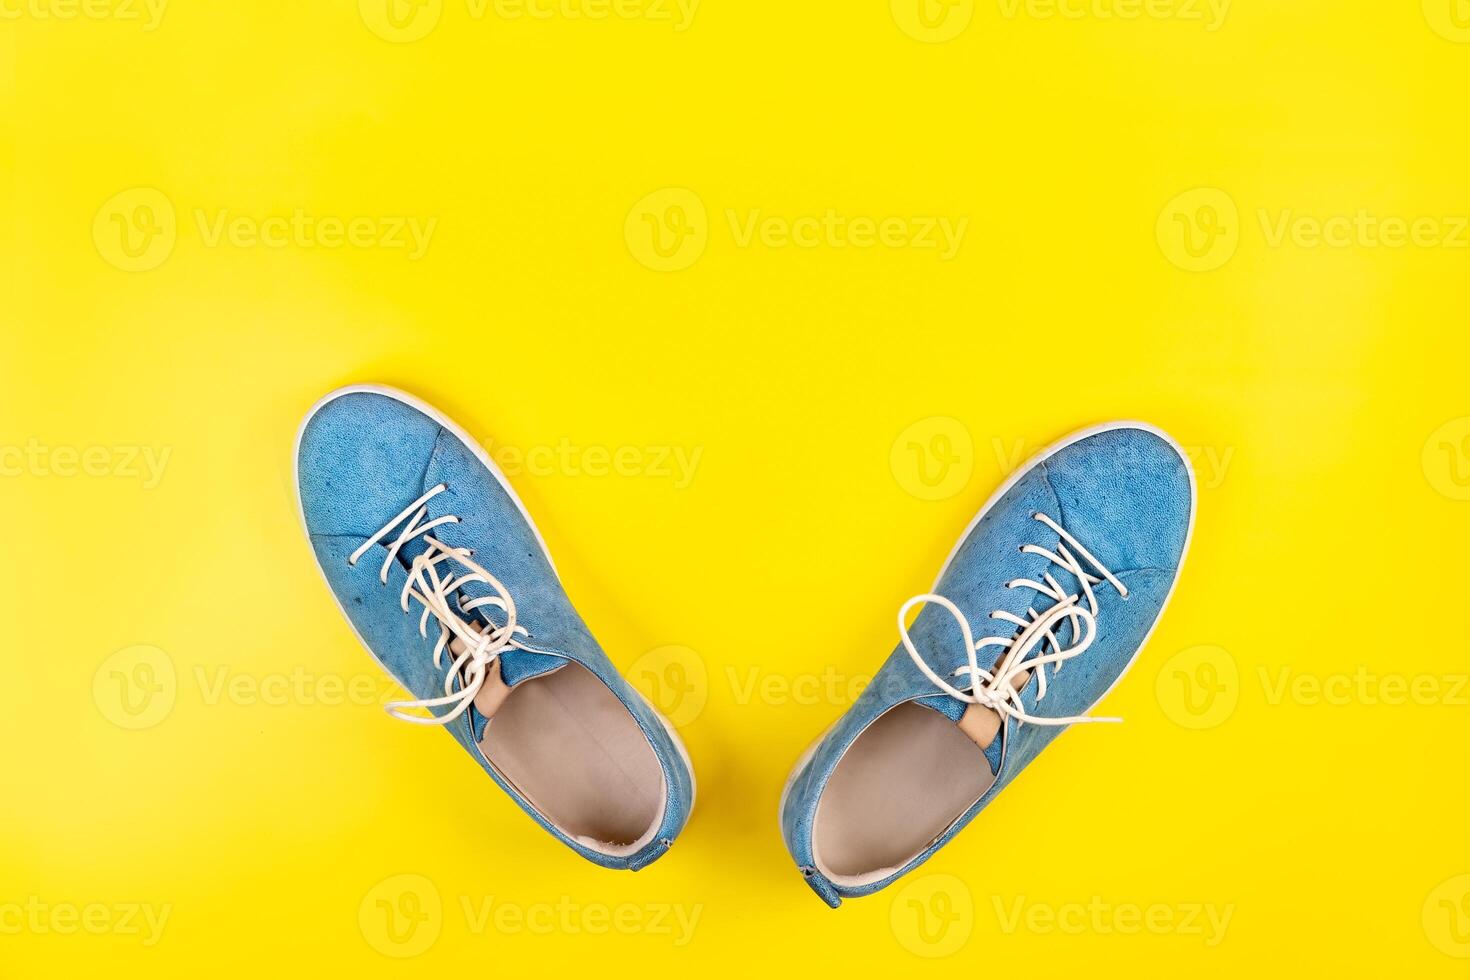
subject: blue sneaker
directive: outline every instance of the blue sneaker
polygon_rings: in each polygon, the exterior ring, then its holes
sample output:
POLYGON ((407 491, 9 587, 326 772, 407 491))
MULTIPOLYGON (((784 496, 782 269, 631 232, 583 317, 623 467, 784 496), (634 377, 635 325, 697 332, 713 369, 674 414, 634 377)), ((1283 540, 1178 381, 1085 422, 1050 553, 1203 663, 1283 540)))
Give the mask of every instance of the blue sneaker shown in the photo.
POLYGON ((1087 716, 1126 672, 1152 632, 1174 588, 1190 538, 1195 508, 1195 480, 1184 452, 1164 432, 1127 421, 1085 430, 1046 450, 1018 471, 981 509, 942 568, 931 592, 909 600, 897 612, 900 643, 860 698, 797 762, 779 807, 786 845, 811 888, 830 905, 880 890, 922 863, 957 834, 1068 725, 1114 720, 1087 716), (924 606, 909 627, 905 618, 918 605, 924 606))
POLYGON ((689 818, 696 791, 690 760, 673 728, 615 669, 569 601, 543 541, 524 507, 483 449, 451 421, 409 395, 387 388, 357 385, 331 393, 309 412, 298 438, 296 465, 302 519, 320 567, 343 613, 379 664, 414 697, 387 707, 404 722, 445 727, 481 767, 537 822, 580 855, 603 867, 640 870, 666 852, 689 818))

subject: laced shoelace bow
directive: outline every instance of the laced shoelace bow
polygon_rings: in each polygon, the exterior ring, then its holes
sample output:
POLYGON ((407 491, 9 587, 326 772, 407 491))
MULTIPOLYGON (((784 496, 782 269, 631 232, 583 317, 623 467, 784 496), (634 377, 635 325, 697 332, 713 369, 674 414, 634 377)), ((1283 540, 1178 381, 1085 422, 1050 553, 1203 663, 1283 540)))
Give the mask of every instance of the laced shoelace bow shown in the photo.
POLYGON ((1055 532, 1059 540, 1054 551, 1031 543, 1019 548, 1024 553, 1041 556, 1076 578, 1081 587, 1074 593, 1065 589, 1048 569, 1041 582, 1019 578, 1005 584, 1007 589, 1028 588, 1056 603, 1041 613, 1030 607, 1026 618, 998 609, 989 618, 1011 623, 1021 631, 1011 637, 985 636, 976 641, 970 621, 951 600, 931 592, 911 598, 900 608, 897 618, 902 644, 915 664, 941 691, 965 703, 980 704, 1021 723, 1057 726, 1096 722, 1121 722, 1119 718, 1037 716, 1025 711, 1017 684, 1031 670, 1038 683, 1037 703, 1047 695, 1049 664, 1053 677, 1066 661, 1084 654, 1096 638, 1098 603, 1093 587, 1106 581, 1126 600, 1129 591, 1084 545, 1048 515, 1038 512, 1031 516, 1055 532), (967 679, 965 688, 956 687, 935 672, 916 649, 905 622, 910 609, 922 603, 933 603, 945 609, 954 619, 962 632, 967 661, 950 675, 967 679), (989 646, 1005 651, 990 670, 980 666, 979 654, 989 646), (1065 620, 1071 625, 1071 645, 1063 647, 1054 629, 1065 620))
POLYGON ((420 496, 363 543, 347 560, 353 566, 374 546, 383 543, 387 550, 379 577, 386 586, 390 569, 405 546, 421 538, 427 549, 412 561, 399 599, 404 613, 411 612, 411 600, 416 600, 424 607, 419 624, 420 635, 427 639, 430 619, 437 620, 440 632, 433 651, 433 665, 441 670, 446 649, 456 656, 447 669, 442 697, 393 702, 385 706, 390 716, 415 724, 444 725, 454 721, 469 708, 486 681, 490 665, 508 648, 522 648, 516 637, 529 637, 527 630, 517 623, 515 602, 503 583, 473 560, 473 550, 448 546, 429 533, 439 527, 460 522, 458 516, 446 515, 426 521, 429 501, 448 489, 442 482, 420 496), (505 625, 478 629, 472 619, 476 609, 494 607, 505 613, 505 625), (460 587, 481 582, 497 594, 469 600, 451 600, 460 587), (415 713, 452 705, 451 710, 441 715, 415 713), (447 570, 439 567, 451 562, 463 568, 456 574, 452 564, 447 570), (402 524, 397 536, 387 543, 388 536, 402 524))

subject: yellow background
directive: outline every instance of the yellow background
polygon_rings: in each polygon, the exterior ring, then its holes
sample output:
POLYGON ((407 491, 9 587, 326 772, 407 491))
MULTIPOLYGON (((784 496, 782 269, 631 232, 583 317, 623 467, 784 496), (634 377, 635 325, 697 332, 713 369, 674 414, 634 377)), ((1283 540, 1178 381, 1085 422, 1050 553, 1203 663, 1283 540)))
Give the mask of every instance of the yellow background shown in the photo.
POLYGON ((4 288, 0 396, 5 702, 0 712, 0 975, 484 974, 961 971, 1049 976, 1462 975, 1470 949, 1464 602, 1470 487, 1466 241, 1470 12, 1461 0, 1237 0, 1218 21, 1199 0, 1135 7, 1072 0, 1065 12, 1003 0, 932 5, 705 0, 686 23, 668 6, 539 5, 548 19, 458 0, 327 2, 169 3, 156 20, 139 0, 6 0, 0 7, 4 288), (614 660, 679 718, 701 781, 696 815, 670 855, 637 876, 594 869, 535 828, 444 736, 396 724, 374 705, 383 687, 326 593, 295 521, 289 453, 298 419, 321 393, 357 380, 397 384, 437 404, 492 447, 568 447, 571 460, 512 472, 579 606, 614 660), (1128 722, 1069 733, 962 837, 901 886, 829 912, 790 867, 773 818, 788 766, 895 644, 895 608, 927 584, 958 533, 1022 452, 1115 416, 1154 420, 1199 454, 1199 523, 1179 593, 1135 671, 1102 708, 1128 722), (953 257, 903 237, 861 248, 821 231, 810 248, 741 233, 752 215, 789 222, 830 212, 846 219, 968 219, 953 257), (368 223, 360 244, 250 244, 249 229, 295 214, 368 223), (372 237, 393 216, 436 222, 422 256, 372 237), (1418 241, 1391 248, 1361 228, 1356 216, 1420 224, 1418 241), (590 476, 581 464, 622 447, 638 472, 590 476), (700 455, 689 481, 657 466, 658 447, 700 455), (127 919, 130 904, 169 915, 160 934, 127 919), (1348 237, 1314 245, 1311 221, 1334 219, 1348 237), (1190 917, 1195 906, 1230 917, 1222 935, 1190 917), (684 232, 660 255, 649 229, 684 232), (243 234, 206 234, 221 215, 243 234))

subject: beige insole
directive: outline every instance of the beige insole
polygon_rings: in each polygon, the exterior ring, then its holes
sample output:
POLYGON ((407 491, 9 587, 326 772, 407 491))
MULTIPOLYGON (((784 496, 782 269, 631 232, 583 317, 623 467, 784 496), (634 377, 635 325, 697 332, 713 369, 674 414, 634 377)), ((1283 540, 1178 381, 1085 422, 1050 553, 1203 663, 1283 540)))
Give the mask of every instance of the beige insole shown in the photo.
POLYGON ((862 878, 900 867, 919 854, 981 797, 995 779, 980 747, 942 714, 910 701, 887 711, 858 736, 839 762, 829 780, 818 805, 813 834, 813 848, 818 867, 831 878, 862 878))
POLYGON ((479 745, 487 760, 547 819, 585 844, 626 847, 650 838, 662 814, 665 792, 663 772, 651 745, 629 711, 600 679, 579 664, 571 662, 553 672, 521 683, 511 690, 493 716, 479 745))

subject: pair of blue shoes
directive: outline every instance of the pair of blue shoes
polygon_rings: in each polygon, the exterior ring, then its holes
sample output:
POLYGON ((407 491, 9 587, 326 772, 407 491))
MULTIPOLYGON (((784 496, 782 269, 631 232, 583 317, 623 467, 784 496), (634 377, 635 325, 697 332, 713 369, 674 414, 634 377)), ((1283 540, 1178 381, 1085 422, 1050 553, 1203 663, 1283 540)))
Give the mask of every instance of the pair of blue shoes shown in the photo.
MULTIPOLYGON (((1068 725, 1110 720, 1088 715, 1125 672, 1153 630, 1176 583, 1191 532, 1195 503, 1194 477, 1183 451, 1165 434, 1140 423, 1116 423, 1076 433, 1023 466, 987 503, 961 537, 929 593, 912 598, 898 610, 899 644, 860 698, 798 761, 781 798, 780 823, 787 846, 810 887, 830 905, 879 890, 917 866, 950 840, 1068 725)), ((518 497, 479 444, 437 411, 401 391, 356 385, 331 393, 310 411, 297 441, 297 477, 303 522, 326 581, 364 646, 413 698, 389 706, 390 713, 410 723, 443 726, 532 819, 579 854, 603 867, 638 870, 665 854, 688 821, 696 797, 692 764, 676 731, 616 670, 566 596, 544 542, 518 497)))

